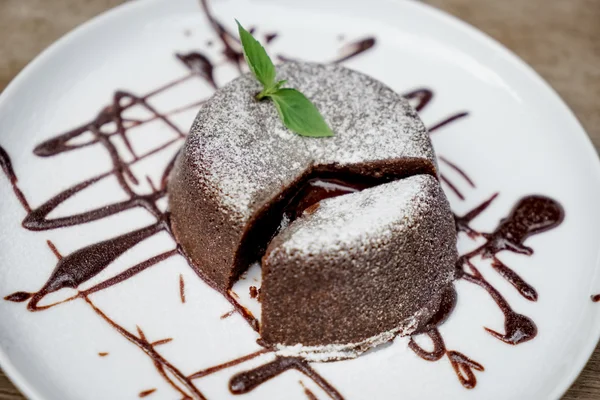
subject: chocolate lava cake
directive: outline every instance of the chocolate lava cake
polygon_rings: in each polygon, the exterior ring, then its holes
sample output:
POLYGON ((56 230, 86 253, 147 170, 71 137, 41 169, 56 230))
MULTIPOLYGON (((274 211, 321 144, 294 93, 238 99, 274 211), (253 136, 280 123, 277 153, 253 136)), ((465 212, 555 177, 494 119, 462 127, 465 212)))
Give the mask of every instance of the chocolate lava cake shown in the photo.
POLYGON ((221 291, 228 291, 253 262, 262 261, 262 319, 259 331, 264 342, 287 354, 301 354, 323 360, 352 357, 397 335, 408 335, 418 330, 437 312, 444 292, 452 285, 457 257, 455 224, 449 205, 437 179, 437 163, 426 128, 405 99, 375 79, 340 66, 290 62, 278 66, 278 77, 303 93, 316 105, 335 134, 328 138, 299 137, 281 123, 274 106, 267 101, 257 101, 254 96, 262 89, 259 83, 247 73, 217 91, 202 107, 171 173, 168 188, 172 227, 179 244, 201 274, 221 291))

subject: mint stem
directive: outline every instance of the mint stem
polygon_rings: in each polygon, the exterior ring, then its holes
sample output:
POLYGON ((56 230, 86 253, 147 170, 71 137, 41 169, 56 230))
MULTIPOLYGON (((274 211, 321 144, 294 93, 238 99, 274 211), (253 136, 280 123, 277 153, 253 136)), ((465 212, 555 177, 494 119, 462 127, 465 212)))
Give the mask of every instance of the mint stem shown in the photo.
POLYGON ((269 95, 266 91, 267 90, 263 90, 256 95, 256 99, 260 101, 269 95))
POLYGON ((261 100, 266 97, 268 97, 272 95, 277 91, 278 87, 276 84, 275 86, 265 87, 264 86, 263 90, 256 95, 256 99, 260 101, 261 100))

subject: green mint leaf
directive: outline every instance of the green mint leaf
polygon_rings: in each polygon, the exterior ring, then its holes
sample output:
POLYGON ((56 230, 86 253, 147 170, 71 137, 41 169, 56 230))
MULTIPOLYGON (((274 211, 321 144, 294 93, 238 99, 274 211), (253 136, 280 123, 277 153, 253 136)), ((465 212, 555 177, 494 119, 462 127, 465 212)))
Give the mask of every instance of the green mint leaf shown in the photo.
POLYGON ((268 95, 273 101, 282 121, 286 127, 302 136, 317 137, 326 137, 333 136, 333 133, 314 104, 309 100, 300 92, 295 89, 284 88, 268 95))
POLYGON ((275 81, 276 72, 275 67, 262 45, 236 20, 238 27, 240 39, 243 47, 245 59, 251 71, 263 86, 263 90, 256 95, 257 101, 267 97, 272 99, 282 121, 286 127, 302 136, 317 137, 326 137, 333 136, 333 132, 327 124, 315 105, 296 89, 280 88, 285 84, 286 80, 275 81))
POLYGON ((278 91, 281 87, 283 85, 288 81, 286 80, 281 80, 274 84, 273 88, 273 92, 274 92, 278 91))
POLYGON ((238 26, 239 34, 243 49, 245 59, 251 71, 267 90, 273 87, 276 73, 274 65, 263 47, 249 32, 244 29, 240 23, 236 20, 238 26))

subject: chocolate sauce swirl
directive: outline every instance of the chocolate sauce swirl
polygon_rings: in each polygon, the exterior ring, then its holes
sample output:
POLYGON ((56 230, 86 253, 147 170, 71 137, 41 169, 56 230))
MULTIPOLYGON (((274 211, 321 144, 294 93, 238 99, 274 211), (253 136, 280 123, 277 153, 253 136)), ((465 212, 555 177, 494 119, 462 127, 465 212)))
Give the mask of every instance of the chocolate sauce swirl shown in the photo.
POLYGON ((488 242, 482 247, 481 254, 483 258, 490 258, 495 256, 499 252, 503 250, 508 250, 516 253, 528 255, 533 254, 533 249, 524 245, 524 241, 531 236, 557 227, 564 219, 564 211, 561 205, 553 199, 543 196, 533 195, 522 198, 514 207, 509 215, 501 221, 495 231, 490 234, 483 234, 488 242))
POLYGON ((460 257, 458 263, 461 274, 461 278, 478 285, 487 291, 503 313, 505 318, 505 330, 504 334, 485 328, 490 334, 508 344, 516 345, 533 339, 537 334, 537 327, 531 319, 514 311, 499 291, 486 281, 477 268, 472 264, 471 259, 477 256, 484 258, 492 258, 492 267, 504 278, 513 285, 522 296, 531 301, 536 301, 538 296, 534 288, 526 282, 515 272, 499 260, 495 255, 504 250, 527 255, 533 254, 533 250, 524 245, 525 240, 531 236, 557 227, 564 219, 564 211, 561 205, 554 200, 544 196, 534 195, 525 197, 518 201, 507 217, 503 218, 496 229, 490 234, 476 232, 468 226, 469 222, 490 205, 497 195, 495 195, 464 216, 457 219, 457 227, 461 230, 471 234, 478 234, 486 238, 487 242, 471 252, 460 257))

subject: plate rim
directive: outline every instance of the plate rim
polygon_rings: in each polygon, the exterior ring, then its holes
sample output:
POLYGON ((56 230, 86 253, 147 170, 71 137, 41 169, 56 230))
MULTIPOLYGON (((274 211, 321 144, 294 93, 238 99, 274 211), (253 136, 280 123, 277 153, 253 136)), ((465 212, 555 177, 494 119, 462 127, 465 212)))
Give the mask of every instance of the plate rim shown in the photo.
MULTIPOLYGON (((419 9, 431 19, 444 21, 451 29, 456 29, 472 39, 478 41, 500 55, 513 67, 521 72, 528 80, 536 85, 554 103, 561 108, 567 121, 579 131, 577 140, 582 142, 582 154, 585 150, 586 161, 591 165, 595 165, 593 172, 596 180, 600 183, 600 158, 590 137, 573 111, 552 86, 528 64, 514 52, 485 32, 449 13, 432 5, 417 1, 395 0, 376 0, 382 3, 389 3, 419 9)), ((128 1, 103 11, 95 16, 72 29, 53 42, 36 56, 12 79, 0 94, 0 111, 5 105, 9 99, 38 67, 57 50, 69 45, 70 41, 79 36, 83 35, 95 26, 106 22, 120 13, 129 12, 139 7, 150 7, 154 3, 164 2, 169 0, 146 0, 144 1, 128 1)), ((561 398, 569 389, 577 379, 587 364, 600 340, 600 323, 596 323, 592 336, 597 340, 588 340, 579 353, 569 373, 565 375, 554 387, 551 398, 561 398)), ((26 377, 13 363, 2 347, 0 347, 0 366, 5 374, 21 393, 31 400, 49 400, 45 396, 39 393, 26 377)), ((600 251, 599 249, 595 268, 597 272, 600 268, 600 251)))

